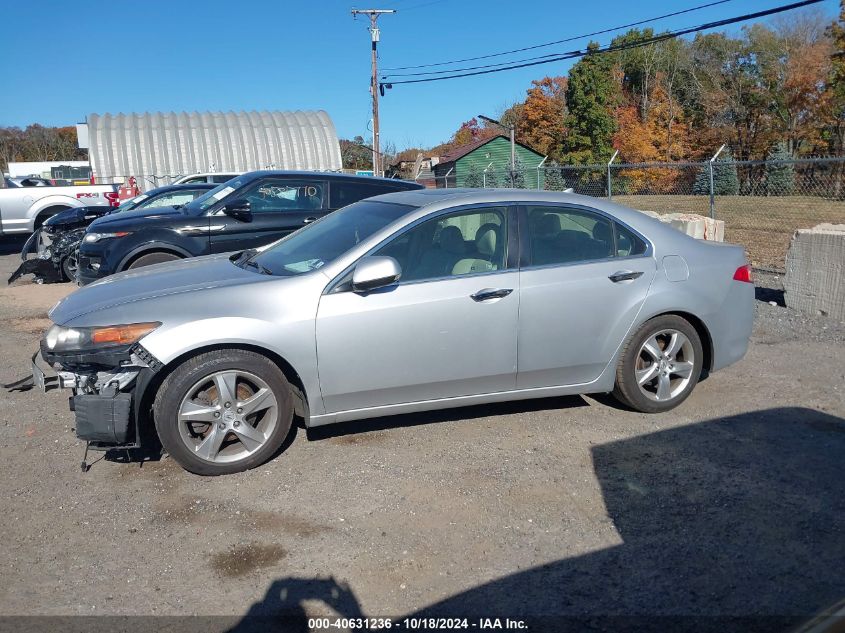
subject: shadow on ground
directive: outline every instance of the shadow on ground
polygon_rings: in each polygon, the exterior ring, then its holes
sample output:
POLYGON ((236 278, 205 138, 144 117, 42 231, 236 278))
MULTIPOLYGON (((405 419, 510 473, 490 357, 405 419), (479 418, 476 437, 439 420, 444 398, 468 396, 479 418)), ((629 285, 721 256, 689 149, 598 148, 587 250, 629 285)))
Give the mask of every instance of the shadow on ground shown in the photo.
POLYGON ((29 237, 29 233, 24 235, 6 236, 0 237, 0 256, 20 253, 24 244, 29 237))
MULTIPOLYGON (((559 560, 497 579, 439 601, 404 617, 525 618, 532 630, 743 631, 782 631, 791 629, 845 596, 845 537, 842 519, 845 515, 845 419, 803 408, 779 408, 717 419, 593 447, 592 462, 610 516, 624 544, 578 557, 561 550, 559 560)), ((353 588, 329 578, 279 578, 232 631, 307 630, 305 601, 320 601, 343 618, 365 617, 353 588)), ((376 618, 398 614, 365 614, 376 618)))

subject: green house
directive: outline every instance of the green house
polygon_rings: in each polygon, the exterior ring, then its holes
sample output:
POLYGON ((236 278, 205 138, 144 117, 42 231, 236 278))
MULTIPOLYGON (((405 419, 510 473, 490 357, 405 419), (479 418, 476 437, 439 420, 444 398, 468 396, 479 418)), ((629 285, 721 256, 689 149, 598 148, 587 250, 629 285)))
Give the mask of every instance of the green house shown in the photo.
MULTIPOLYGON (((482 139, 454 149, 442 157, 434 169, 437 188, 448 188, 469 186, 466 182, 467 175, 473 171, 473 165, 482 178, 482 186, 484 183, 484 174, 487 169, 487 186, 510 187, 511 147, 509 138, 503 135, 498 135, 493 137, 482 139)), ((545 156, 518 142, 515 145, 515 155, 522 164, 523 179, 525 188, 542 188, 544 183, 544 170, 536 170, 545 156)))

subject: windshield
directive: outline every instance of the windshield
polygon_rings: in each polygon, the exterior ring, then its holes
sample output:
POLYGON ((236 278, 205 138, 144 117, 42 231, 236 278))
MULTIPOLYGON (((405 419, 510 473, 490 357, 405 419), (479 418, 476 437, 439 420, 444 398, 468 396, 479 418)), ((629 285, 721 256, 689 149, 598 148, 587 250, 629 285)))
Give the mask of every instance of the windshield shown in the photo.
POLYGON ((416 208, 409 205, 364 200, 332 213, 283 239, 264 251, 254 255, 241 265, 251 265, 264 273, 284 276, 292 276, 318 269, 333 261, 379 230, 416 208))
POLYGON ((112 213, 122 212, 134 209, 137 206, 145 200, 149 198, 149 194, 141 194, 125 201, 112 211, 112 213))
POLYGON ((241 177, 235 177, 206 192, 204 195, 200 196, 187 205, 192 210, 204 211, 229 195, 234 191, 240 188, 252 179, 241 177))

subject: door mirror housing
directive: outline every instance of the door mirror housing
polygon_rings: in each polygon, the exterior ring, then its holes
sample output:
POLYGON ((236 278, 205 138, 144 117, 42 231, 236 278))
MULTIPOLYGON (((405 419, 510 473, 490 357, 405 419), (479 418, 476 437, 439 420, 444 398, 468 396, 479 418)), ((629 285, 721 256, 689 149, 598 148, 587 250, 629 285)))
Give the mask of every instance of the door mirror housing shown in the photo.
POLYGON ((398 281, 401 276, 401 267, 395 258, 384 256, 363 257, 354 268, 352 280, 352 291, 357 292, 366 292, 390 285, 398 281))
POLYGON ((228 216, 241 221, 250 222, 252 219, 251 205, 249 200, 241 198, 225 204, 222 211, 228 216))

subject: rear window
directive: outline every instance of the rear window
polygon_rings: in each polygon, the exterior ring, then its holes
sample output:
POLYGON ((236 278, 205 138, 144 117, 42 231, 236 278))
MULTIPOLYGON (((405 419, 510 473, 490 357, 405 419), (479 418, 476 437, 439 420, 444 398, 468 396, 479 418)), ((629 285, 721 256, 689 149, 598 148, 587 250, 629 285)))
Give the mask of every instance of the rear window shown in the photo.
POLYGON ((335 209, 343 207, 366 198, 393 192, 398 191, 399 189, 376 182, 367 182, 363 183, 355 182, 331 182, 330 187, 330 208, 335 209))
POLYGON ((615 222, 617 252, 616 255, 619 257, 624 257, 640 255, 644 254, 646 250, 646 243, 631 231, 615 222))

